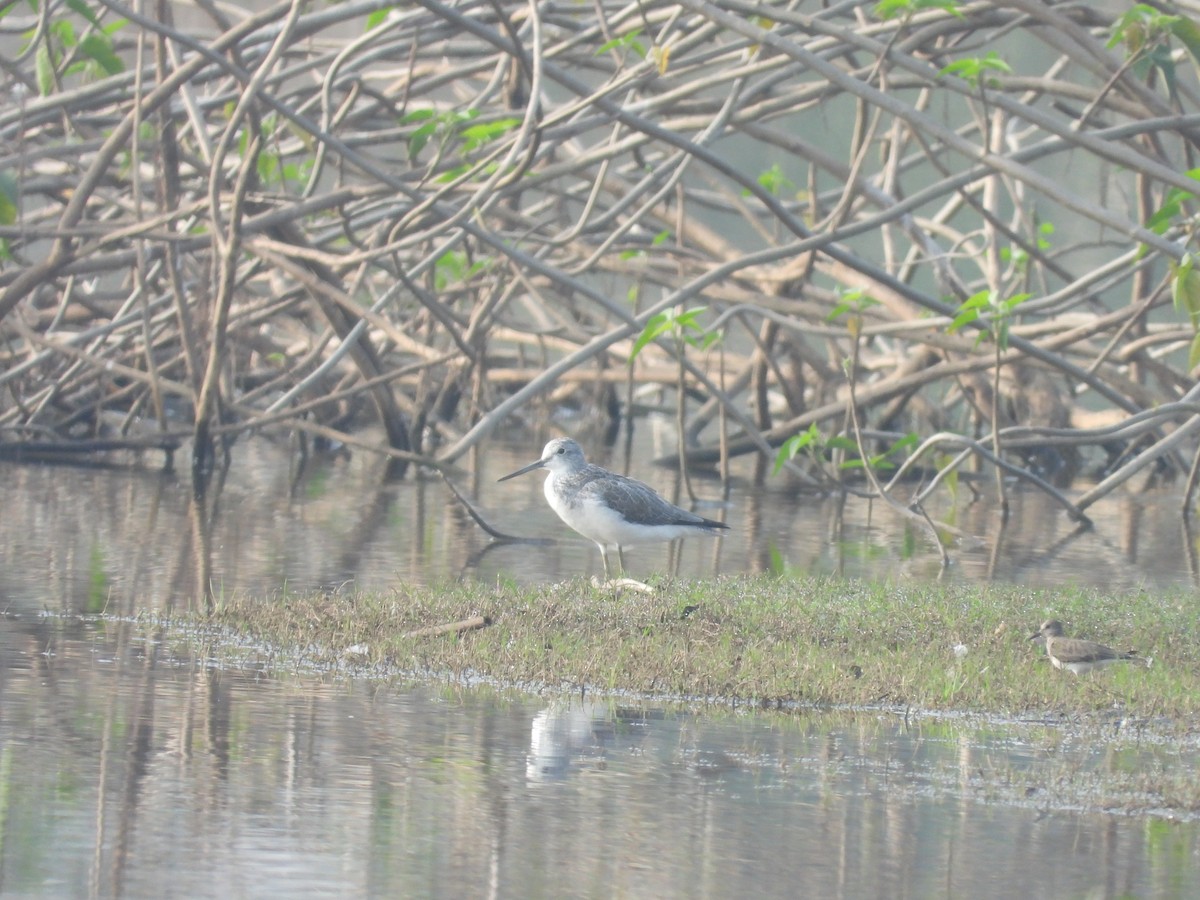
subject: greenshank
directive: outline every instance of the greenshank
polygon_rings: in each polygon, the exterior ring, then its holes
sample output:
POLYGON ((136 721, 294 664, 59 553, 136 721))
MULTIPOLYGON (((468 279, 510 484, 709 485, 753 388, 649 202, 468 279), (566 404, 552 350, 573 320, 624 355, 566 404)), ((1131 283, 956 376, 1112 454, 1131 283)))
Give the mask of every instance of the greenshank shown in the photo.
POLYGON ((1122 661, 1135 661, 1149 667, 1152 661, 1133 652, 1121 652, 1097 642, 1064 636, 1062 622, 1052 619, 1044 622, 1036 633, 1030 635, 1030 640, 1044 639, 1048 657, 1056 668, 1065 669, 1077 675, 1099 667, 1122 661))
POLYGON ((610 577, 608 549, 614 545, 623 571, 622 545, 672 540, 692 534, 718 535, 729 527, 721 522, 705 518, 671 504, 646 484, 587 462, 583 450, 574 439, 559 437, 546 444, 540 459, 499 479, 504 481, 540 468, 546 468, 549 473, 544 484, 544 493, 550 506, 564 523, 599 546, 606 578, 610 577))

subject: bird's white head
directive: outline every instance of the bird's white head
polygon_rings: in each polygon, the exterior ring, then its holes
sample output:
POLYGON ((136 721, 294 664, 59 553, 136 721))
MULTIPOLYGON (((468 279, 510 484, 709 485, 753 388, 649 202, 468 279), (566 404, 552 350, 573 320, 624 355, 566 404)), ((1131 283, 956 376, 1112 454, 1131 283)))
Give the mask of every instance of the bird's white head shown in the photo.
POLYGON ((566 474, 576 471, 586 465, 586 460, 581 446, 572 438, 556 438, 547 443, 544 448, 540 459, 497 480, 504 481, 540 468, 547 468, 553 475, 566 474))

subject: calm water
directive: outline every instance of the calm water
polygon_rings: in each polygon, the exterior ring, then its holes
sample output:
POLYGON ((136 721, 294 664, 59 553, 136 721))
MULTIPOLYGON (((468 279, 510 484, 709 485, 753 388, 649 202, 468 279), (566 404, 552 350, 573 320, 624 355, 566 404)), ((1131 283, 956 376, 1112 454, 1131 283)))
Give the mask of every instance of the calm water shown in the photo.
MULTIPOLYGON (((296 591, 354 583, 365 589, 385 588, 399 580, 422 583, 467 577, 490 583, 500 576, 534 583, 602 572, 598 549, 562 527, 542 497, 542 472, 499 484, 495 480, 540 455, 541 437, 519 446, 494 442, 464 460, 454 482, 494 527, 514 535, 560 539, 548 546, 497 543, 476 524, 438 478, 420 477, 384 485, 377 464, 362 457, 318 461, 297 474, 285 446, 237 447, 238 460, 223 487, 201 503, 192 498, 188 477, 148 471, 0 465, 3 505, 0 521, 0 605, 68 612, 105 610, 124 614, 188 604, 206 592, 275 595, 284 584, 296 591)), ((707 501, 699 511, 730 523, 728 536, 633 548, 625 554, 630 573, 639 577, 668 572, 688 579, 732 572, 816 572, 896 579, 937 577, 941 558, 924 531, 880 504, 803 494, 782 477, 755 488, 749 461, 738 461, 727 500, 718 481, 696 480, 695 492, 707 501)), ((1179 486, 1147 491, 1136 485, 1092 507, 1095 528, 1081 531, 1041 493, 1015 490, 1007 524, 987 501, 972 502, 966 489, 930 504, 930 514, 980 539, 953 547, 949 578, 1005 581, 1034 586, 1086 583, 1121 589, 1197 583, 1196 542, 1179 513, 1179 486)), ((639 433, 632 460, 595 452, 595 460, 649 482, 667 496, 686 502, 672 473, 648 462, 671 449, 649 426, 639 433)))
MULTIPOLYGON (((193 499, 186 478, 145 471, 3 466, 0 534, 0 896, 727 897, 749 892, 756 896, 938 897, 1191 896, 1200 880, 1200 824, 1172 819, 1141 773, 1193 773, 1200 756, 1195 741, 1150 742, 1114 729, 1083 734, 1060 724, 903 719, 889 712, 744 715, 582 698, 536 697, 460 685, 378 684, 304 674, 270 678, 255 667, 222 669, 132 616, 189 607, 208 589, 262 594, 355 582, 365 588, 452 578, 547 580, 600 571, 596 547, 574 538, 548 546, 497 543, 485 535, 437 479, 381 485, 377 468, 360 458, 329 460, 292 472, 285 449, 262 445, 202 504, 193 499)), ((1127 492, 1094 509, 1097 528, 1082 533, 1038 495, 1017 493, 1006 527, 985 504, 946 500, 932 513, 982 538, 979 544, 956 548, 950 577, 1051 585, 1071 581, 1121 587, 1193 584, 1193 545, 1169 490, 1127 492)), ((626 557, 633 574, 799 571, 920 579, 938 573, 938 554, 925 538, 879 506, 804 496, 780 479, 754 489, 751 471, 736 470, 728 499, 702 510, 733 525, 729 538, 633 549, 626 557)), ((454 481, 497 529, 533 537, 563 534, 541 495, 541 476, 496 485, 496 478, 537 457, 537 446, 489 445, 454 481)), ((675 494, 671 474, 642 463, 662 451, 649 432, 628 467, 616 456, 597 459, 675 494)), ((716 481, 696 483, 700 496, 722 499, 716 481)))
POLYGON ((887 713, 708 716, 681 709, 510 694, 451 686, 376 685, 303 676, 279 679, 213 668, 200 656, 173 653, 144 625, 23 616, 5 619, 0 635, 0 891, 5 896, 329 897, 728 897, 752 891, 754 896, 944 897, 1192 896, 1200 877, 1200 826, 1147 814, 1098 812, 1120 792, 1095 790, 1101 776, 1136 793, 1136 772, 1149 766, 1195 766, 1196 748, 1164 747, 1095 734, 1074 739, 1057 726, 911 721, 887 713))

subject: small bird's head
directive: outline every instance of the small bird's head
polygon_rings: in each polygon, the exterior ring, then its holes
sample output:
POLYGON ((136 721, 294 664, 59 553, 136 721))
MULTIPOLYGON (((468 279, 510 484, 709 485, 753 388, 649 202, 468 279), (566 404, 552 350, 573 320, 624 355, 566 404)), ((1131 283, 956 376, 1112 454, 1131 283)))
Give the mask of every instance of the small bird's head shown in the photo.
POLYGON ((553 473, 565 473, 574 471, 584 466, 586 462, 582 447, 572 438, 556 438, 547 443, 544 448, 540 459, 520 469, 502 477, 497 481, 504 481, 540 468, 547 468, 553 473))
POLYGON ((1039 629, 1030 636, 1030 640, 1042 639, 1052 637, 1061 637, 1063 634, 1063 625, 1058 619, 1051 619, 1043 622, 1039 629))

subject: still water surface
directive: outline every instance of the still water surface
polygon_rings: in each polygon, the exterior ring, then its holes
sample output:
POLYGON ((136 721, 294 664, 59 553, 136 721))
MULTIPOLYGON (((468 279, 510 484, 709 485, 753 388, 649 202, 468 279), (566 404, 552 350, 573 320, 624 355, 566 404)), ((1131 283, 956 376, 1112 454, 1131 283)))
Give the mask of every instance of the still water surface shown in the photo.
MULTIPOLYGON (((251 658, 244 669, 223 669, 135 617, 189 607, 206 593, 247 592, 277 603, 279 592, 353 583, 368 590, 406 581, 514 578, 527 584, 600 571, 596 547, 575 538, 545 546, 497 543, 485 535, 436 478, 382 485, 377 468, 362 458, 323 460, 297 472, 284 449, 265 445, 249 461, 243 451, 222 489, 197 502, 184 477, 139 470, 0 466, 0 896, 727 897, 731 896, 930 897, 1193 896, 1200 881, 1200 823, 1168 813, 1140 773, 1193 773, 1200 758, 1194 740, 1154 741, 1129 728, 1084 732, 1060 723, 911 719, 890 712, 746 714, 587 698, 535 697, 478 686, 383 684, 304 673, 272 678, 251 658)), ((938 573, 937 550, 919 533, 878 506, 803 495, 782 479, 758 487, 738 469, 727 498, 716 481, 696 483, 705 514, 731 523, 730 537, 627 552, 632 573, 817 572, 918 579, 938 573)), ((954 549, 953 578, 1002 580, 1041 586, 1078 582, 1120 588, 1194 584, 1194 540, 1177 513, 1177 492, 1123 491, 1094 508, 1096 528, 1081 532, 1039 495, 1018 492, 1006 526, 986 504, 948 497, 932 513, 982 538, 954 549)), ((494 444, 467 461, 455 482, 497 528, 531 537, 563 535, 542 497, 540 475, 498 485, 495 479, 537 457, 537 446, 494 444)), ((662 451, 651 441, 628 458, 594 455, 681 500, 670 474, 644 462, 662 451)))
POLYGON ((937 897, 1192 896, 1200 877, 1200 825, 1153 814, 1104 812, 1114 795, 1094 789, 1100 775, 1131 775, 1148 766, 1195 766, 1196 750, 1097 734, 1074 738, 1059 725, 911 720, 887 712, 697 715, 687 709, 575 698, 544 698, 450 685, 373 684, 300 675, 279 679, 213 667, 201 656, 171 649, 140 624, 21 616, 7 619, 0 634, 0 891, 4 896, 263 897, 703 897, 760 896, 937 897))
MULTIPOLYGON (((495 528, 522 537, 556 539, 545 546, 496 542, 479 527, 436 475, 383 483, 378 465, 363 456, 319 460, 298 472, 287 447, 265 443, 236 449, 237 460, 222 488, 195 500, 187 477, 145 469, 106 470, 0 464, 0 603, 24 608, 133 614, 140 609, 171 609, 211 593, 265 595, 349 585, 382 590, 398 581, 424 583, 471 578, 487 583, 503 577, 536 584, 602 572, 598 548, 563 527, 543 500, 541 471, 497 485, 497 478, 538 457, 541 437, 523 443, 492 442, 464 460, 454 482, 495 528)), ((944 491, 929 506, 930 515, 976 538, 951 545, 950 579, 1001 581, 1041 587, 1080 582, 1120 590, 1197 584, 1197 539, 1179 512, 1180 486, 1148 490, 1132 485, 1092 506, 1093 529, 1080 529, 1041 492, 1013 490, 1008 521, 963 486, 955 497, 944 491)), ((782 475, 756 486, 750 461, 735 464, 727 496, 718 480, 694 480, 700 512, 732 526, 726 536, 631 548, 625 556, 631 574, 642 579, 659 572, 690 578, 745 572, 824 573, 868 578, 917 579, 938 577, 941 557, 924 530, 881 504, 802 493, 782 475)), ((594 460, 647 482, 682 505, 690 505, 674 474, 649 462, 671 449, 646 428, 628 456, 588 446, 594 460)))

